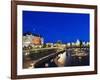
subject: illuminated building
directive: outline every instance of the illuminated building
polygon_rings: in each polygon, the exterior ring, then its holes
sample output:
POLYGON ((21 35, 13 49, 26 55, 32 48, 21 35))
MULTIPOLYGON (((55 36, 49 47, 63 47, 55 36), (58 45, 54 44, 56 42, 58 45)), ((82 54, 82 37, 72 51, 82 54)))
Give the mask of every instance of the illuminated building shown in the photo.
POLYGON ((44 44, 44 40, 41 36, 37 34, 25 33, 23 36, 23 42, 22 40, 23 44, 23 48, 25 45, 26 47, 30 45, 34 47, 35 46, 39 46, 44 44))

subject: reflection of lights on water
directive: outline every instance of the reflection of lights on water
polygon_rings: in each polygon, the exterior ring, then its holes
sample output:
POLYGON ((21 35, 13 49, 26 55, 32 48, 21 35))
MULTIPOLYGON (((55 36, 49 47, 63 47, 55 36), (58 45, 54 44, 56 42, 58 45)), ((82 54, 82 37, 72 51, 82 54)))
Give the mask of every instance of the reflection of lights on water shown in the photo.
POLYGON ((31 62, 30 67, 27 68, 29 69, 33 69, 34 68, 34 64, 32 63, 31 62))
POLYGON ((53 62, 55 60, 51 59, 50 62, 53 62))
POLYGON ((32 66, 30 67, 28 68, 30 69, 34 68, 34 63, 29 64, 32 66))
POLYGON ((80 61, 82 58, 82 57, 78 57, 80 61))
POLYGON ((59 63, 64 64, 65 64, 66 58, 66 52, 64 52, 64 53, 59 55, 60 58, 58 60, 59 63))
POLYGON ((25 55, 26 56, 30 53, 28 52, 26 52, 25 55))
POLYGON ((28 67, 28 69, 32 69, 34 67, 28 67))
POLYGON ((45 63, 45 67, 48 67, 50 65, 47 63, 45 63))

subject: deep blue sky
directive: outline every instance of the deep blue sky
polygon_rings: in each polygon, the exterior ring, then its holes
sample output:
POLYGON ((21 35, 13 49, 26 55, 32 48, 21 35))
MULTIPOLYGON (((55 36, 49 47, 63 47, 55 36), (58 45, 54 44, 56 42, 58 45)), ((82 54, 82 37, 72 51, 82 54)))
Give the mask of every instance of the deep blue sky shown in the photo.
POLYGON ((56 41, 60 40, 64 43, 69 42, 73 42, 74 40, 74 42, 78 39, 84 41, 89 41, 89 24, 90 26, 89 21, 89 14, 85 14, 73 13, 64 13, 48 12, 44 12, 28 11, 23 11, 23 33, 30 32, 39 34, 43 37, 45 42, 58 42, 56 41))

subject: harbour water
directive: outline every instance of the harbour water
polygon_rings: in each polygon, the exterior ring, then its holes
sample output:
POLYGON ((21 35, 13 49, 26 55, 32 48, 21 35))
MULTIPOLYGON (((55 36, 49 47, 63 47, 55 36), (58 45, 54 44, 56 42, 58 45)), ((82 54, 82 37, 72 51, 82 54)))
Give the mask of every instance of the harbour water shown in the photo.
MULTIPOLYGON (((48 67, 46 68, 53 67, 59 67, 60 64, 61 66, 62 67, 67 67, 71 66, 69 67, 74 66, 88 66, 89 64, 89 53, 90 52, 84 53, 88 55, 83 56, 73 56, 72 53, 65 52, 63 53, 59 55, 58 54, 58 59, 55 58, 54 60, 51 60, 43 63, 37 66, 36 68, 44 68, 48 67)), ((84 55, 84 54, 83 53, 83 55, 84 55)))

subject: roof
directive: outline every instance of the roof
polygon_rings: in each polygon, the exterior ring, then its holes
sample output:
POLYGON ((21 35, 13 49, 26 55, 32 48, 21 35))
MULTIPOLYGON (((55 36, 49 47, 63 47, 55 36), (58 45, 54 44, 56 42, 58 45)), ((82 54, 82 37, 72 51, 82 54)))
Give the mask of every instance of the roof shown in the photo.
POLYGON ((39 34, 29 32, 25 33, 24 32, 23 36, 30 35, 36 36, 39 37, 43 37, 39 34))

